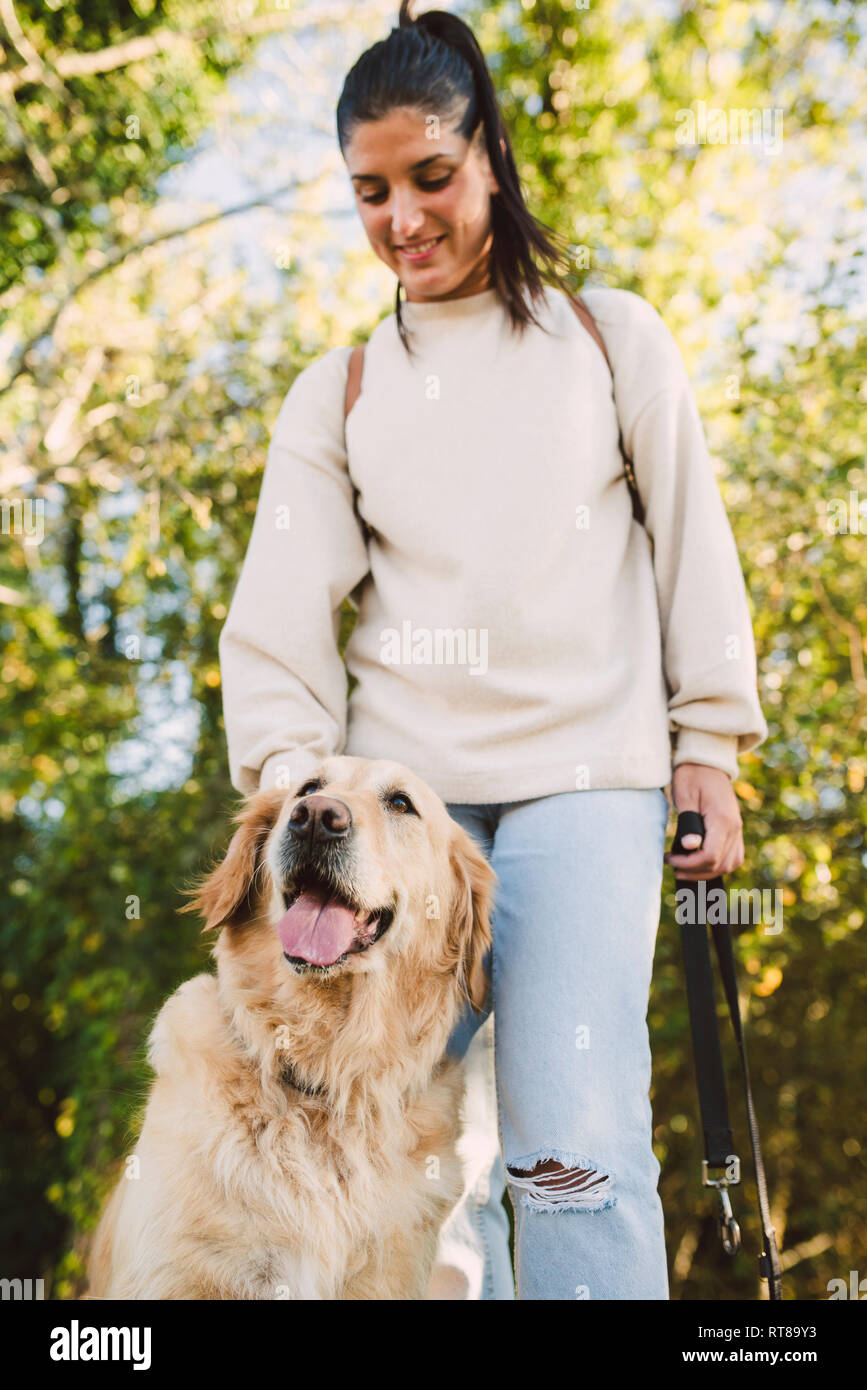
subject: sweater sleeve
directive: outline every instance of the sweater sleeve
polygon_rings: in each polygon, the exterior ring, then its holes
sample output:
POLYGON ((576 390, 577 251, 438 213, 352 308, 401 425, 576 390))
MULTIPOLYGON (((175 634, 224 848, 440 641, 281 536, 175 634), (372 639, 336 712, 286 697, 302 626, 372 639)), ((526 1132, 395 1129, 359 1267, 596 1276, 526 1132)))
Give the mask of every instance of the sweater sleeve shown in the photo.
MULTIPOLYGON (((694 394, 676 342, 657 311, 642 300, 647 336, 641 347, 655 356, 654 388, 632 419, 622 420, 624 445, 633 461, 639 492, 644 504, 646 528, 653 541, 653 555, 668 696, 669 730, 676 734, 672 767, 688 762, 716 767, 737 778, 737 756, 759 745, 769 733, 758 698, 755 646, 747 594, 735 541, 716 480, 694 394)), ((637 399, 625 383, 617 382, 618 398, 637 399)), ((640 353, 632 358, 632 372, 640 371, 640 353)))
POLYGON ((301 782, 325 757, 341 752, 347 735, 347 672, 337 647, 340 606, 368 571, 368 555, 360 523, 355 513, 344 439, 343 403, 350 348, 333 348, 303 370, 293 382, 281 406, 270 443, 250 541, 219 642, 224 718, 232 785, 244 795, 265 787, 301 782))

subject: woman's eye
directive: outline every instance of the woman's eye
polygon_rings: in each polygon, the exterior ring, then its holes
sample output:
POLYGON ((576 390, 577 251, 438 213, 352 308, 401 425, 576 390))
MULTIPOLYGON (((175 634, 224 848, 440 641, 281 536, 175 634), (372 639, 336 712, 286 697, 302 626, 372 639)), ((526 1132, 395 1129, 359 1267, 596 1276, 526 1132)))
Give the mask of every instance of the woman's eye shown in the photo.
MULTIPOLYGON (((424 191, 435 191, 442 188, 450 181, 451 173, 434 181, 423 182, 418 185, 424 191)), ((361 201, 367 203, 381 203, 384 199, 386 195, 384 191, 379 191, 377 193, 361 197, 361 201)))

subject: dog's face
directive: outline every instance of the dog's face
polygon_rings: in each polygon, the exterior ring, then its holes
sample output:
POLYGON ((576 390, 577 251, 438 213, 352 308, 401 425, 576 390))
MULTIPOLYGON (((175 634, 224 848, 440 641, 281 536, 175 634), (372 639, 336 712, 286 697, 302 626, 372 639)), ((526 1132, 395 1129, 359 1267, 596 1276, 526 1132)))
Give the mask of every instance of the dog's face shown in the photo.
POLYGON ((339 756, 324 760, 315 773, 289 791, 273 789, 254 794, 245 805, 225 859, 197 892, 195 904, 207 918, 206 929, 221 926, 262 939, 270 960, 300 981, 327 980, 340 976, 388 971, 400 961, 414 975, 453 973, 478 1012, 483 1008, 487 985, 485 958, 490 946, 490 908, 495 875, 474 840, 450 818, 441 799, 404 765, 391 761, 339 756))

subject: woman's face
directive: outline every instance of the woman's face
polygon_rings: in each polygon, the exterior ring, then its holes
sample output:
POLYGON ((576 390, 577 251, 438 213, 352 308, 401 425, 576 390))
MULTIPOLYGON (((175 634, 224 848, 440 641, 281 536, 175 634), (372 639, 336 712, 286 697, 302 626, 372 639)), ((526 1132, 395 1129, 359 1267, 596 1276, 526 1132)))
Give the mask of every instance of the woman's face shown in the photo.
POLYGON ((380 120, 357 124, 344 153, 362 222, 374 252, 398 276, 410 301, 456 298, 488 289, 491 239, 490 197, 499 190, 481 142, 480 127, 469 143, 443 120, 412 108, 396 108, 380 120))

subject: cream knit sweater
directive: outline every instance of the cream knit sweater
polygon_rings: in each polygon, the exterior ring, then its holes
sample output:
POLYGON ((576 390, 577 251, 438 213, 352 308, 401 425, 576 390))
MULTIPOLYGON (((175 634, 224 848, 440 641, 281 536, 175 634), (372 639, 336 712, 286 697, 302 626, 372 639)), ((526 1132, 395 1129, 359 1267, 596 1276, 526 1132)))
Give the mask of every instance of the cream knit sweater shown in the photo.
POLYGON ((618 448, 611 378, 602 354, 559 289, 547 288, 539 326, 514 336, 495 289, 440 303, 407 303, 403 311, 418 356, 411 362, 399 340, 393 313, 377 325, 366 348, 361 394, 344 427, 344 395, 350 347, 329 349, 296 377, 280 409, 269 450, 251 540, 219 643, 231 783, 244 794, 271 785, 299 786, 325 756, 337 753, 399 760, 428 782, 445 801, 498 803, 581 789, 666 786, 680 761, 708 764, 737 776, 737 757, 768 735, 757 693, 753 632, 739 558, 713 470, 691 386, 675 340, 655 308, 635 293, 597 286, 583 291, 613 363, 621 426, 645 508, 646 530, 634 520, 618 448), (360 610, 343 665, 337 651, 338 609, 350 593, 360 610), (372 530, 367 546, 352 503, 356 487, 359 512, 372 530), (358 682, 347 702, 347 668, 358 682))

